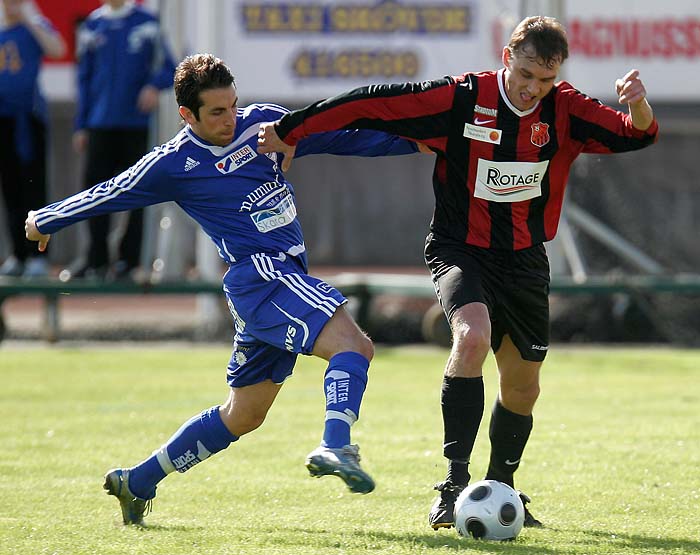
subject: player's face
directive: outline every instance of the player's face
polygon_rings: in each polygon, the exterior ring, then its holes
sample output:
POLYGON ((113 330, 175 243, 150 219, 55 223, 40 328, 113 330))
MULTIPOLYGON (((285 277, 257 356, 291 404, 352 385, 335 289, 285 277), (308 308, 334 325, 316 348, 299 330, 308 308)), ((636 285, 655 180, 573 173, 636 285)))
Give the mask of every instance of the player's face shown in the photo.
POLYGON ((219 146, 226 146, 231 143, 234 135, 236 124, 237 94, 235 88, 231 86, 222 88, 210 89, 200 93, 200 98, 203 104, 199 109, 199 120, 194 115, 188 108, 180 107, 180 114, 191 127, 195 134, 210 143, 219 146))
POLYGON ((533 55, 529 55, 528 47, 525 47, 524 52, 512 55, 506 47, 503 52, 503 62, 506 68, 505 77, 505 86, 508 97, 512 104, 521 111, 526 111, 535 106, 537 102, 548 94, 553 86, 561 64, 557 61, 549 67, 542 64, 540 59, 533 55))

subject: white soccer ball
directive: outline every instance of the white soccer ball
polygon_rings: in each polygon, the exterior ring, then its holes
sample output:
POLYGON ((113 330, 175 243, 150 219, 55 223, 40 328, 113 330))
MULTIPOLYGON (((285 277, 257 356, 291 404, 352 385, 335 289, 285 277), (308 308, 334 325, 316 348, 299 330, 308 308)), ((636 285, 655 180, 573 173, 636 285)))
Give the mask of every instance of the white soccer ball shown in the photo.
POLYGON ((470 485, 462 491, 455 503, 455 526, 459 534, 463 536, 489 540, 510 540, 515 538, 522 529, 524 521, 524 506, 517 492, 509 486, 501 482, 493 480, 483 480, 470 485))

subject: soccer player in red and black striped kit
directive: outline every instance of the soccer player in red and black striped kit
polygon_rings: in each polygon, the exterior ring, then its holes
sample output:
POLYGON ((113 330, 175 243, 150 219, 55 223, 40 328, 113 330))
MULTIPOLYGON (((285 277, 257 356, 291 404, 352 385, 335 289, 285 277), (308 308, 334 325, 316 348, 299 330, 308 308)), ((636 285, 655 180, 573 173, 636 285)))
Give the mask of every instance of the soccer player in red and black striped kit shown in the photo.
MULTIPOLYGON (((258 142, 260 152, 283 151, 288 165, 298 140, 313 133, 338 129, 365 128, 381 130, 418 141, 436 154, 433 182, 436 205, 424 252, 437 295, 452 327, 453 345, 445 370, 441 398, 444 432, 443 454, 449 460, 446 479, 434 487, 440 492, 429 514, 429 524, 435 529, 454 525, 454 501, 470 479, 468 464, 485 405, 482 366, 490 347, 494 351, 500 376, 499 394, 492 411, 489 431, 491 452, 486 478, 512 484, 532 427, 532 411, 539 393, 539 372, 549 346, 549 264, 543 243, 555 237, 569 171, 574 160, 581 152, 601 154, 637 150, 656 142, 658 127, 637 70, 630 71, 614 84, 621 104, 628 104, 629 114, 619 112, 582 93, 566 82, 554 83, 561 65, 569 55, 565 28, 554 18, 535 16, 524 19, 514 31, 502 54, 503 68, 424 82, 361 87, 283 116, 281 120, 261 126, 258 142)), ((542 526, 526 508, 526 526, 542 526)))

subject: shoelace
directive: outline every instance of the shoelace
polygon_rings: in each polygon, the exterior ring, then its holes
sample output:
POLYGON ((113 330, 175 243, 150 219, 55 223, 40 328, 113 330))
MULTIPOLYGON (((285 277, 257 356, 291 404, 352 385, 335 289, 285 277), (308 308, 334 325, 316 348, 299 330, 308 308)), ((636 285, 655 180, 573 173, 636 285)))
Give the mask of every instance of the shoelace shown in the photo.
POLYGON ((359 447, 356 445, 348 445, 343 448, 344 454, 354 459, 358 463, 360 462, 361 458, 359 454, 359 447))
POLYGON ((434 485, 434 489, 440 492, 460 493, 465 486, 459 486, 452 483, 448 481, 443 481, 434 485))
POLYGON ((144 516, 145 516, 149 515, 152 511, 153 503, 153 498, 147 500, 144 509, 144 516))

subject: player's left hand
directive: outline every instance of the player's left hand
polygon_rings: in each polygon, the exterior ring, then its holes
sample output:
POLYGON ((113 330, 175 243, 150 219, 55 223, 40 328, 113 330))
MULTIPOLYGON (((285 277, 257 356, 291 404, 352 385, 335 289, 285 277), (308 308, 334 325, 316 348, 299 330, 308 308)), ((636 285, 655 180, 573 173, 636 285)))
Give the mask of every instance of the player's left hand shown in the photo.
POLYGON ((44 252, 50 239, 50 234, 42 234, 36 226, 35 219, 36 211, 29 211, 25 223, 25 234, 27 239, 31 241, 38 241, 38 249, 40 252, 44 252))
POLYGON ((5 16, 20 23, 26 24, 35 23, 39 12, 33 0, 21 0, 17 2, 4 2, 5 16))
POLYGON ((292 160, 295 156, 296 146, 290 146, 280 139, 275 128, 275 122, 269 122, 260 124, 257 143, 258 145, 257 151, 262 154, 276 152, 282 153, 284 156, 282 163, 282 170, 286 171, 290 168, 292 160))
POLYGON ((137 105, 139 110, 144 113, 150 113, 156 109, 159 103, 159 90, 152 85, 145 85, 138 94, 137 105))
POLYGON ((639 70, 633 69, 620 79, 616 79, 615 86, 618 97, 619 104, 635 104, 645 99, 647 94, 643 83, 639 77, 639 70))

